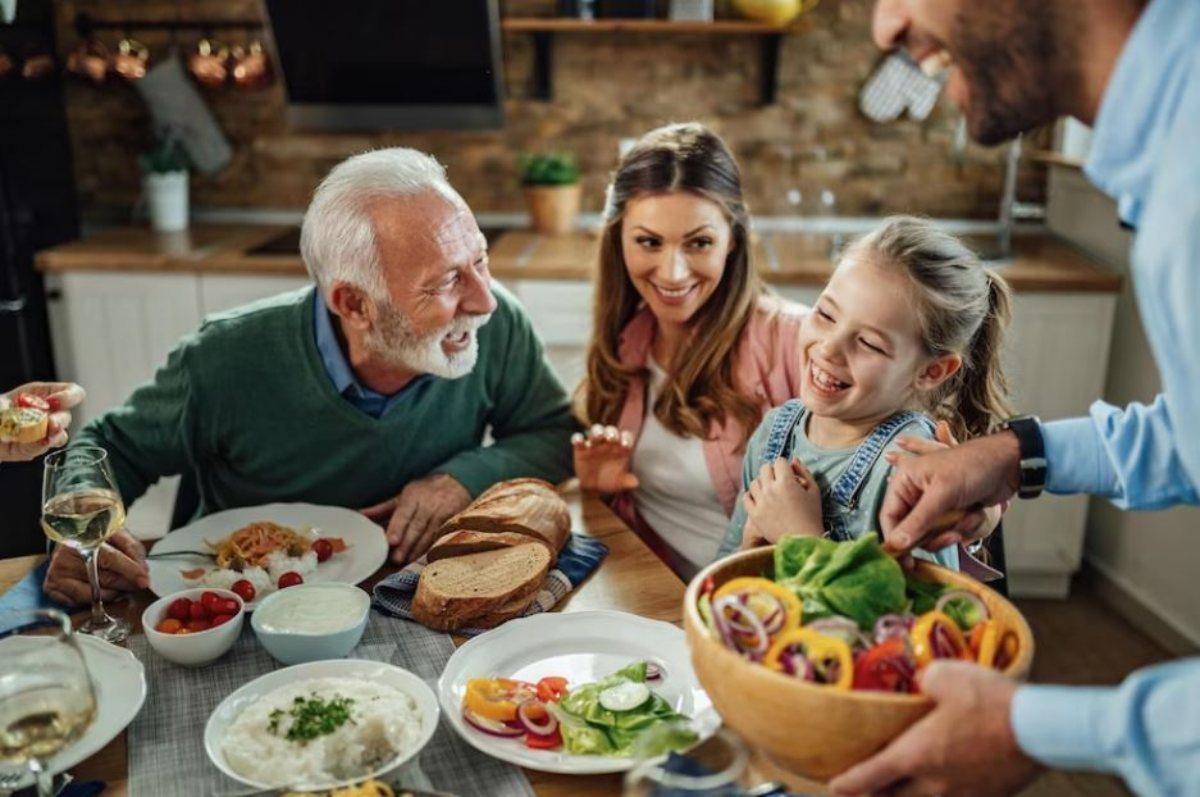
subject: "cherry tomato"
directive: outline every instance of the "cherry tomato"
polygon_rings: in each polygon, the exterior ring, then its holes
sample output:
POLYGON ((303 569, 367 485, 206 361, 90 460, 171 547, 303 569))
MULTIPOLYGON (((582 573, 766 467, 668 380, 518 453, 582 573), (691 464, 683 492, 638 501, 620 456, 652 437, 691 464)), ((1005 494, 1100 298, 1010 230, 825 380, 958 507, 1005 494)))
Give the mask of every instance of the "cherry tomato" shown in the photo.
POLYGON ((330 541, 322 538, 315 541, 312 547, 317 556, 318 562, 323 562, 329 559, 333 553, 333 546, 330 541))
POLYGON ((170 603, 168 609, 168 615, 177 620, 184 622, 190 619, 190 610, 192 605, 192 601, 185 597, 180 597, 170 603))
POLYGON ((231 598, 226 599, 222 599, 217 606, 212 609, 214 615, 219 614, 232 615, 236 614, 239 608, 238 602, 231 598))
POLYGON ((190 607, 189 614, 190 620, 195 621, 207 621, 211 619, 212 613, 202 602, 193 602, 190 607))
POLYGON ((183 626, 182 622, 175 618, 166 618, 159 623, 156 627, 156 630, 162 633, 169 634, 176 634, 183 626))
POLYGON ((913 676, 915 672, 915 665, 908 653, 906 641, 901 638, 890 638, 870 648, 858 656, 854 666, 853 688, 857 690, 867 690, 904 693, 917 691, 913 676))
POLYGON ((248 603, 253 601, 256 595, 256 591, 252 583, 246 579, 240 579, 232 584, 231 591, 238 595, 243 601, 248 603))
POLYGON ((208 630, 212 627, 211 621, 207 619, 195 619, 187 622, 187 630, 191 632, 200 632, 208 630))
POLYGON ((25 393, 21 393, 16 396, 15 402, 18 407, 29 408, 39 410, 43 412, 50 412, 50 405, 47 400, 37 395, 25 393))
POLYGON ((288 571, 281 575, 277 584, 280 589, 298 585, 303 583, 303 579, 300 574, 299 574, 294 571, 288 571))
POLYGON ((225 623, 232 619, 232 615, 228 614, 216 614, 211 621, 211 627, 216 627, 225 623))
POLYGON ((544 735, 526 734, 524 740, 526 746, 533 749, 555 749, 562 745, 562 737, 557 727, 553 733, 544 735))
POLYGON ((551 676, 540 679, 537 684, 537 693, 539 700, 545 703, 556 702, 567 692, 567 687, 568 683, 567 678, 551 676))
POLYGON ((219 594, 211 591, 204 591, 200 599, 200 603, 211 613, 216 611, 221 601, 224 600, 219 594))

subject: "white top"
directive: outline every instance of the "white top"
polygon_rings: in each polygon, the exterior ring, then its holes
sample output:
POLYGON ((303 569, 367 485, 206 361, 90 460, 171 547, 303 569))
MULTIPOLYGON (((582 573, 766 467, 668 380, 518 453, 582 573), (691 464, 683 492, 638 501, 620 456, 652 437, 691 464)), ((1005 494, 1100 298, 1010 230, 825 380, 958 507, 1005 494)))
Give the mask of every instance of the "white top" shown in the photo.
POLYGON ((699 569, 714 560, 729 523, 712 481, 706 462, 702 441, 694 437, 677 435, 665 428, 653 413, 652 408, 668 377, 661 367, 649 359, 650 381, 643 427, 631 460, 631 469, 641 483, 634 493, 635 504, 641 516, 680 557, 699 569))

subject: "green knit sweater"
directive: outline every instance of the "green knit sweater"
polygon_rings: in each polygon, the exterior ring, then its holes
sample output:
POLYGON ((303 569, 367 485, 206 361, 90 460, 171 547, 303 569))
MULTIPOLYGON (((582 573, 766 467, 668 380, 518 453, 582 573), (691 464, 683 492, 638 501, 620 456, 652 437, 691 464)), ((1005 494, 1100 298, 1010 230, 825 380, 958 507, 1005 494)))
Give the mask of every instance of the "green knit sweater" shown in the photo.
POLYGON ((208 318, 196 333, 182 339, 151 382, 136 389, 127 402, 87 424, 76 437, 77 443, 107 448, 122 497, 128 504, 162 476, 191 473, 201 496, 197 516, 228 508, 278 501, 301 501, 361 508, 395 495, 410 481, 436 472, 454 475, 474 496, 499 480, 531 475, 555 482, 569 476, 571 464, 569 437, 575 426, 569 412, 567 395, 543 356, 542 344, 516 299, 498 285, 493 288, 499 307, 479 333, 479 358, 471 374, 455 380, 436 378, 417 381, 377 420, 359 410, 336 392, 317 350, 313 326, 313 287, 281 295, 208 318), (488 427, 496 443, 481 445, 488 427))

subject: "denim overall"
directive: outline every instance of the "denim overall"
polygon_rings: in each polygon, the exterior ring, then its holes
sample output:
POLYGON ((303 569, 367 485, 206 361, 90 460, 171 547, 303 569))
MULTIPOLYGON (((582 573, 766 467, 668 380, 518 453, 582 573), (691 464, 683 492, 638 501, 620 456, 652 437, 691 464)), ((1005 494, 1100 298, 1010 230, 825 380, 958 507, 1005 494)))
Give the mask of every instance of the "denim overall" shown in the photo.
MULTIPOLYGON (((925 427, 932 437, 935 428, 933 423, 925 414, 904 410, 892 415, 876 427, 854 452, 849 465, 822 497, 822 511, 825 536, 840 541, 850 540, 855 536, 848 527, 847 519, 858 507, 859 494, 877 460, 903 428, 915 421, 925 427)), ((776 413, 763 454, 763 462, 772 462, 782 456, 791 457, 791 450, 784 450, 791 438, 791 434, 805 406, 798 400, 793 399, 782 405, 776 413)))

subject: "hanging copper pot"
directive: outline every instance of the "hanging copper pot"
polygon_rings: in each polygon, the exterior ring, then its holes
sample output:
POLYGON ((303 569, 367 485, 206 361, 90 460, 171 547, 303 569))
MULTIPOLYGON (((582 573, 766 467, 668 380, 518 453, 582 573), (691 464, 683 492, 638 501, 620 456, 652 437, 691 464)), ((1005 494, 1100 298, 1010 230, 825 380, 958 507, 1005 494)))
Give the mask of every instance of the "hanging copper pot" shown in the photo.
POLYGON ((80 43, 68 57, 66 67, 69 72, 97 84, 103 83, 107 76, 110 66, 110 55, 106 46, 97 39, 90 39, 80 43))
POLYGON ((211 39, 205 38, 198 43, 195 51, 188 59, 189 70, 196 81, 205 86, 214 88, 224 85, 229 75, 229 51, 227 47, 218 44, 211 39))
POLYGON ((0 79, 3 79, 15 73, 17 67, 16 62, 9 54, 0 48, 0 79))
POLYGON ((54 58, 50 53, 40 52, 26 57, 22 66, 21 74, 24 79, 32 81, 37 81, 45 79, 53 75, 56 70, 56 63, 54 58))
POLYGON ((233 48, 232 53, 233 68, 232 73, 233 80, 236 86, 243 89, 251 89, 258 88, 268 85, 272 79, 270 61, 261 43, 257 40, 250 43, 247 48, 240 45, 233 48))
POLYGON ((148 68, 150 57, 148 48, 137 40, 130 38, 124 38, 119 42, 117 55, 113 57, 112 70, 131 83, 144 77, 148 68))

